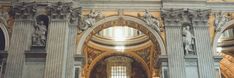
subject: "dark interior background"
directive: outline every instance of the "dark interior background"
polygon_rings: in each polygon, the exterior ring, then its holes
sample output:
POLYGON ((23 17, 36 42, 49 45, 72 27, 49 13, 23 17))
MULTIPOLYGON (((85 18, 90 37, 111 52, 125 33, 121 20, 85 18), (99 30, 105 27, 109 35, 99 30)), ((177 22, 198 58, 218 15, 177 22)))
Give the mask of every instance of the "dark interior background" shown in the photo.
POLYGON ((0 30, 0 50, 4 50, 5 48, 5 39, 4 34, 1 28, 0 30))

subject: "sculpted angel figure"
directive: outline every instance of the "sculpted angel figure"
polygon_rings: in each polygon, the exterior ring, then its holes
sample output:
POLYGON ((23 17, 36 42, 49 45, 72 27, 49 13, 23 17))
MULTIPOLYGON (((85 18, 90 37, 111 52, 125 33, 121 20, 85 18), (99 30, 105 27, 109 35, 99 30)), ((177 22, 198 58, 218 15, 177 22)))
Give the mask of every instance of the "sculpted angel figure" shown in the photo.
POLYGON ((83 30, 89 29, 88 28, 93 26, 96 22, 96 18, 101 15, 101 13, 94 10, 91 10, 89 14, 88 15, 87 19, 83 21, 85 22, 84 23, 83 27, 80 28, 83 30))
POLYGON ((156 20, 158 19, 154 17, 147 11, 149 10, 145 10, 144 17, 143 15, 144 18, 143 19, 147 24, 148 25, 152 28, 158 32, 162 31, 160 29, 160 24, 159 20, 156 20))
POLYGON ((185 55, 192 55, 190 54, 195 55, 196 54, 194 50, 195 41, 195 37, 194 36, 191 32, 190 30, 191 30, 189 25, 185 25, 187 26, 183 27, 182 34, 183 32, 183 42, 185 51, 185 55))
POLYGON ((219 31, 224 24, 229 21, 230 21, 230 18, 222 12, 219 12, 215 14, 215 20, 214 24, 216 32, 217 31, 219 31))

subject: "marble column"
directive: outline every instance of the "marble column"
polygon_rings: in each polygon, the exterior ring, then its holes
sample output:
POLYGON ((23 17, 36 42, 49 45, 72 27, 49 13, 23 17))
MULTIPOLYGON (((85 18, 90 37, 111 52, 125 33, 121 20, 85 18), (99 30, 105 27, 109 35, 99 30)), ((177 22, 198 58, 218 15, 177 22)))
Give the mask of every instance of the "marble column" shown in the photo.
POLYGON ((45 74, 44 78, 65 78, 66 63, 68 44, 68 22, 67 20, 53 21, 53 20, 50 22, 49 29, 47 43, 47 53, 45 69, 45 74))
POLYGON ((33 32, 31 30, 33 24, 32 21, 26 20, 25 21, 21 20, 21 21, 16 19, 15 24, 13 28, 13 31, 12 35, 10 47, 8 51, 7 65, 6 69, 6 73, 4 78, 19 78, 23 77, 21 76, 23 71, 21 70, 23 70, 24 60, 25 57, 24 56, 25 51, 28 50, 30 42, 31 33, 29 32, 33 32))
POLYGON ((194 29, 195 41, 197 54, 198 60, 198 66, 199 74, 199 78, 217 78, 215 73, 214 61, 213 54, 211 46, 210 36, 209 32, 208 23, 208 17, 209 11, 207 10, 199 10, 195 11, 191 11, 194 16, 192 20, 194 29), (196 17, 198 16, 200 15, 200 17, 196 17))
POLYGON ((164 19, 165 27, 167 48, 168 62, 169 74, 169 78, 186 78, 185 67, 184 51, 182 47, 183 47, 182 37, 181 33, 182 34, 181 30, 181 25, 179 21, 180 19, 180 18, 176 16, 178 16, 178 12, 170 11, 161 11, 163 12, 162 15, 164 19), (171 17, 173 13, 174 16, 175 14, 175 17, 171 17))

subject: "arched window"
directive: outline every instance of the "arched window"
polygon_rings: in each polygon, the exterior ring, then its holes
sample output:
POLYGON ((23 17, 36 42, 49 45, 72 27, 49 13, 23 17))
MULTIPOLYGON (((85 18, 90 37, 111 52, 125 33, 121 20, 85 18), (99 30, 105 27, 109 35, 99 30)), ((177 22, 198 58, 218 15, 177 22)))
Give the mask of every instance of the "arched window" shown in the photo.
POLYGON ((106 59, 107 63, 107 74, 108 74, 107 78, 130 78, 131 76, 131 69, 132 71, 131 66, 131 62, 132 64, 133 60, 127 57, 121 56, 113 56, 115 57, 110 57, 106 59))

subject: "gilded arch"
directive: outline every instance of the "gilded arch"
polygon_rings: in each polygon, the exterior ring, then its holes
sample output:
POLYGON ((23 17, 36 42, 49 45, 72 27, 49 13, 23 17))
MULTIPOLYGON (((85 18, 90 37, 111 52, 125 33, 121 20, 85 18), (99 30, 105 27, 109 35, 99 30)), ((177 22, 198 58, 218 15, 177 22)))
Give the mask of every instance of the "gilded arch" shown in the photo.
POLYGON ((103 23, 114 23, 116 22, 112 22, 110 21, 121 20, 119 21, 124 20, 130 21, 130 22, 130 23, 129 23, 125 23, 126 22, 120 23, 119 23, 120 25, 124 23, 127 24, 127 26, 129 26, 140 30, 144 32, 142 33, 148 34, 152 41, 158 44, 157 46, 159 46, 161 55, 166 55, 166 48, 163 40, 159 33, 154 30, 148 26, 145 22, 137 18, 128 16, 110 16, 112 17, 108 17, 101 20, 95 23, 95 25, 83 32, 83 33, 78 43, 77 52, 77 54, 82 54, 83 52, 83 47, 86 42, 91 36, 92 35, 101 30, 108 27, 108 26, 103 23), (133 23, 139 24, 138 25, 138 26, 136 25, 134 26, 131 22, 133 23))
MULTIPOLYGON (((150 39, 154 44, 156 48, 155 49, 157 50, 157 54, 166 55, 166 51, 164 42, 161 36, 158 32, 154 30, 150 27, 142 20, 134 17, 128 16, 112 16, 103 19, 95 23, 95 25, 91 27, 82 33, 80 39, 78 43, 77 52, 76 54, 80 54, 82 55, 83 53, 86 54, 82 51, 84 51, 84 46, 86 46, 86 45, 92 36, 103 29, 113 26, 128 26, 139 30, 143 32, 143 33, 148 35, 150 39)), ((103 58, 111 55, 116 53, 105 52, 95 57, 95 59, 89 65, 85 65, 85 67, 83 72, 86 72, 85 77, 89 78, 90 74, 90 73, 92 69, 98 61, 99 61, 103 58), (106 55, 103 55, 104 54, 106 55)), ((126 53, 128 54, 124 53, 124 54, 129 55, 133 55, 131 56, 135 58, 134 59, 138 60, 142 65, 147 72, 148 77, 151 77, 151 74, 150 69, 144 60, 138 55, 131 52, 126 53)))
POLYGON ((225 25, 221 27, 220 31, 216 32, 213 40, 213 44, 212 49, 214 54, 217 54, 216 49, 216 48, 218 44, 218 40, 220 36, 221 36, 223 32, 229 28, 234 27, 234 20, 230 20, 232 21, 227 21, 229 22, 225 23, 225 25))

